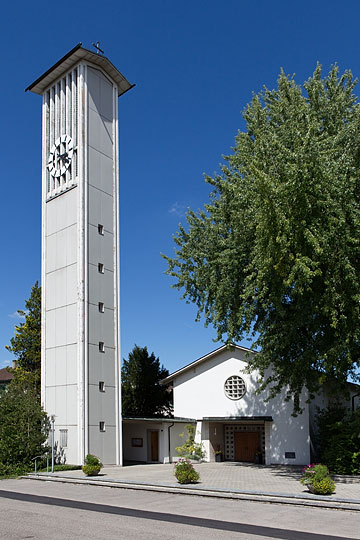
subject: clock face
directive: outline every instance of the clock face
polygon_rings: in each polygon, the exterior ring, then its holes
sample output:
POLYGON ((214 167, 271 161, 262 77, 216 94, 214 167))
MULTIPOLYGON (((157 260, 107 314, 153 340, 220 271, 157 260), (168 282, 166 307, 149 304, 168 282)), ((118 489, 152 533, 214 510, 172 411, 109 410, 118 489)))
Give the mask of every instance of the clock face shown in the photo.
POLYGON ((70 166, 73 154, 73 143, 71 137, 67 135, 63 135, 57 139, 51 149, 48 162, 48 168, 51 175, 55 177, 59 177, 63 175, 70 166))

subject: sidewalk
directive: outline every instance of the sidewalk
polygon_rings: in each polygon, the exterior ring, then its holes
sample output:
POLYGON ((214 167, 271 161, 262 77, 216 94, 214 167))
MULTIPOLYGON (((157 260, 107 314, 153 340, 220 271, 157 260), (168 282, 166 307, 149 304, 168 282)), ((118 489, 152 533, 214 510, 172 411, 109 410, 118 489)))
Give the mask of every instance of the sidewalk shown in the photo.
POLYGON ((149 490, 226 498, 233 498, 271 502, 276 502, 356 510, 360 511, 360 478, 343 477, 335 477, 336 491, 332 496, 319 496, 310 494, 306 488, 300 484, 301 468, 285 466, 265 466, 250 464, 226 462, 222 463, 201 463, 194 466, 200 474, 200 480, 199 484, 183 485, 178 484, 173 475, 173 464, 135 464, 122 467, 114 466, 105 466, 98 477, 85 477, 81 470, 53 473, 41 473, 37 476, 32 474, 27 477, 32 479, 62 482, 82 483, 112 487, 149 490))

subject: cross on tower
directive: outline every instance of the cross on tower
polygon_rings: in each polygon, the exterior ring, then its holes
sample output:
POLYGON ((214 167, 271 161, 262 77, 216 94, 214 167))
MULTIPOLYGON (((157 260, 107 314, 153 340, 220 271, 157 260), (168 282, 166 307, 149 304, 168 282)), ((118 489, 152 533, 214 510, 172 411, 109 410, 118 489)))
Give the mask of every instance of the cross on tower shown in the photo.
POLYGON ((97 54, 101 53, 104 54, 104 52, 100 47, 100 43, 98 40, 95 45, 95 43, 92 43, 92 46, 97 50, 97 54))

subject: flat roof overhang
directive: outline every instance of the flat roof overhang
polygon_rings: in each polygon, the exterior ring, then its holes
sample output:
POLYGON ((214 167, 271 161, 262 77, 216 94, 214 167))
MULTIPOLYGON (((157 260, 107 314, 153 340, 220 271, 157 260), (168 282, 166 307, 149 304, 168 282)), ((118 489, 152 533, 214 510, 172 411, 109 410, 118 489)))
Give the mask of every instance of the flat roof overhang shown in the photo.
POLYGON ((195 419, 178 417, 174 418, 166 417, 133 417, 123 416, 122 421, 126 423, 144 422, 153 423, 184 423, 186 422, 191 423, 195 423, 196 421, 195 419))
POLYGON ((115 82, 118 88, 118 96, 123 94, 135 86, 129 83, 129 82, 106 57, 82 47, 82 43, 79 43, 63 57, 24 90, 30 91, 40 95, 66 72, 82 60, 88 61, 92 64, 101 67, 106 74, 115 82))
POLYGON ((215 422, 220 423, 233 423, 256 422, 272 422, 273 420, 272 416, 233 416, 229 417, 204 417, 197 421, 215 422))

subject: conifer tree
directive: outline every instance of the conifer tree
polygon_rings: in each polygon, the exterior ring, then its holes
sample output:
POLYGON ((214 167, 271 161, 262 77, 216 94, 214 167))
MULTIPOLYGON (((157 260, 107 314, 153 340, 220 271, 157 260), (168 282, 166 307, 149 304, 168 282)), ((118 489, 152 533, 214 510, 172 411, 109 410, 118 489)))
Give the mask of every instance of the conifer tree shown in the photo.
POLYGON ((126 416, 140 416, 144 417, 163 416, 169 416, 172 411, 172 394, 167 387, 160 385, 160 381, 169 375, 168 371, 164 366, 160 364, 159 358, 155 357, 154 353, 149 354, 147 348, 135 345, 133 349, 128 356, 128 360, 123 359, 122 371, 122 413, 126 416))

